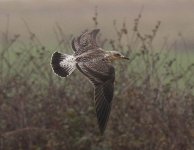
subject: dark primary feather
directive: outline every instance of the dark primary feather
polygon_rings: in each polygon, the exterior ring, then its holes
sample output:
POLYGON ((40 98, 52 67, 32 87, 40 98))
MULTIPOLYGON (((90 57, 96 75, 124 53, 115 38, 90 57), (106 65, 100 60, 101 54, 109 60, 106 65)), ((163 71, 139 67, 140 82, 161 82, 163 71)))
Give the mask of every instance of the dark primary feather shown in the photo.
POLYGON ((77 64, 77 68, 93 83, 95 92, 95 104, 98 123, 101 133, 103 133, 106 127, 108 119, 110 114, 111 106, 111 102, 113 98, 114 86, 115 73, 114 68, 113 66, 107 63, 102 61, 97 61, 99 62, 80 63, 77 64))
POLYGON ((72 42, 72 49, 74 50, 75 54, 75 55, 79 55, 83 53, 93 49, 98 48, 97 41, 96 42, 96 37, 98 33, 101 30, 97 29, 95 29, 91 31, 86 31, 83 33, 78 37, 73 39, 72 42))
POLYGON ((111 79, 100 85, 95 86, 95 104, 97 116, 99 127, 102 134, 106 128, 106 127, 110 113, 111 109, 111 103, 113 96, 114 87, 114 83, 111 79))

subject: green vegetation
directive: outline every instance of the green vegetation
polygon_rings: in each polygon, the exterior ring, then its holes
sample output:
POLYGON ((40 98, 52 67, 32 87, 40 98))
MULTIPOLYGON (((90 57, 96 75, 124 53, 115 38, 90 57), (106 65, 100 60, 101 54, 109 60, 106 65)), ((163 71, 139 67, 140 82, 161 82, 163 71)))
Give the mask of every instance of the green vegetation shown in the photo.
MULTIPOLYGON (((121 50, 125 55, 130 57, 130 62, 119 62, 115 64, 116 68, 116 80, 115 92, 110 119, 106 130, 104 136, 101 136, 98 129, 92 100, 93 94, 92 86, 88 82, 79 72, 74 72, 69 78, 63 79, 56 76, 52 71, 50 65, 50 59, 52 52, 49 47, 42 45, 37 36, 29 30, 29 40, 23 44, 19 39, 19 34, 12 37, 6 32, 2 33, 3 39, 0 44, 1 48, 0 55, 0 149, 13 150, 42 150, 46 149, 51 150, 70 150, 77 149, 108 150, 112 149, 117 150, 129 149, 138 150, 181 150, 185 149, 192 150, 194 147, 194 113, 193 78, 194 68, 192 62, 192 57, 184 53, 172 53, 166 43, 160 50, 153 47, 153 43, 160 25, 159 21, 149 35, 142 35, 138 28, 141 14, 135 19, 134 27, 131 35, 124 22, 120 29, 114 21, 114 26, 117 36, 117 40, 107 39, 101 36, 99 38, 99 44, 103 47, 111 47, 111 49, 121 50)), ((71 51, 67 43, 70 43, 70 38, 66 38, 65 34, 59 25, 56 32, 58 43, 55 49, 61 49, 71 51)), ((98 27, 97 12, 93 18, 96 27, 98 27)))

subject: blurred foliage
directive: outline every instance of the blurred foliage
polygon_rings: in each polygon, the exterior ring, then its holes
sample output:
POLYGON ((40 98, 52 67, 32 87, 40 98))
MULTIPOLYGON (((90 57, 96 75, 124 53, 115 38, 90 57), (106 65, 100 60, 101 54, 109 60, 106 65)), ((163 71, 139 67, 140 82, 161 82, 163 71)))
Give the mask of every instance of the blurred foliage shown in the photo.
MULTIPOLYGON (((194 83, 191 79, 194 71, 193 64, 179 70, 176 69, 176 59, 169 57, 169 53, 163 51, 168 49, 168 45, 164 41, 164 45, 160 50, 153 48, 153 42, 156 36, 161 23, 159 20, 151 33, 146 35, 142 34, 139 30, 139 24, 142 17, 140 13, 134 21, 133 31, 129 30, 125 22, 119 28, 115 20, 113 24, 117 39, 106 39, 100 35, 98 38, 99 44, 103 47, 108 47, 112 49, 119 50, 131 59, 129 62, 119 62, 115 63, 116 69, 116 82, 114 98, 112 106, 112 110, 108 125, 104 135, 100 135, 97 124, 93 102, 93 89, 91 84, 87 81, 83 75, 76 71, 68 78, 64 79, 57 77, 52 71, 50 64, 50 58, 53 52, 47 46, 42 45, 36 34, 31 31, 26 23, 29 33, 29 39, 25 44, 20 41, 20 35, 10 36, 8 31, 3 32, 1 36, 0 67, 0 149, 5 150, 62 150, 72 150, 76 149, 83 150, 108 150, 112 149, 117 150, 129 149, 134 150, 181 150, 185 149, 190 150, 194 150, 194 104, 193 87, 194 83), (18 49, 15 48, 14 44, 20 45, 18 49)), ((63 49, 63 52, 71 53, 69 46, 71 37, 65 35, 61 27, 57 24, 55 28, 57 43, 56 49, 63 49)), ((97 7, 93 19, 95 27, 99 27, 97 7)))

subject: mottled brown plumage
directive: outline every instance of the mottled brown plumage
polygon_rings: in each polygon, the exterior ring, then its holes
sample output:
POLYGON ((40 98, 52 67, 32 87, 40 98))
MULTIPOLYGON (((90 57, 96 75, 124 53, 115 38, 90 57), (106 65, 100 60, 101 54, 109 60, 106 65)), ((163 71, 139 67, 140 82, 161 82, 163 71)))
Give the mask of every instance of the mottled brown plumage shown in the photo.
POLYGON ((74 70, 76 68, 87 77, 94 87, 94 96, 97 119, 100 131, 103 133, 106 127, 108 119, 110 114, 111 108, 111 104, 113 97, 114 90, 115 70, 111 63, 113 61, 117 59, 129 59, 116 51, 106 51, 99 47, 96 41, 96 37, 100 29, 95 29, 91 31, 86 31, 76 38, 72 39, 72 48, 75 54, 71 55, 63 54, 55 52, 52 57, 51 64, 54 72, 60 76, 65 77, 71 74, 74 70))

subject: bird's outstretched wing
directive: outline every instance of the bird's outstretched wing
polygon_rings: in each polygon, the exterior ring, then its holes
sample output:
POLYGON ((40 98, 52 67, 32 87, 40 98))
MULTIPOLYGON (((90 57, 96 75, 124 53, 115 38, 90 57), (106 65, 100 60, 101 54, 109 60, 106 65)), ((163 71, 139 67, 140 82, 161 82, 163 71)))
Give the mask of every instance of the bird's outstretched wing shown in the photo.
POLYGON ((115 71, 113 66, 105 62, 101 62, 103 61, 95 63, 96 62, 79 63, 77 64, 77 68, 93 83, 95 91, 95 97, 94 95, 96 111, 98 123, 101 132, 103 135, 104 130, 105 130, 110 113, 111 109, 111 102, 113 98, 114 87, 115 71))
POLYGON ((74 50, 75 54, 75 55, 79 55, 83 53, 93 49, 98 48, 97 42, 96 41, 96 37, 98 33, 101 30, 99 29, 95 29, 91 31, 86 31, 82 33, 79 37, 73 39, 72 42, 72 49, 74 50))

